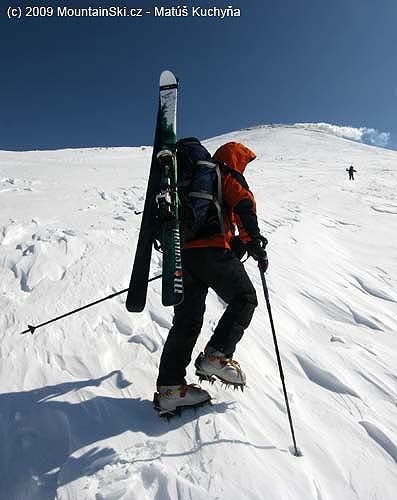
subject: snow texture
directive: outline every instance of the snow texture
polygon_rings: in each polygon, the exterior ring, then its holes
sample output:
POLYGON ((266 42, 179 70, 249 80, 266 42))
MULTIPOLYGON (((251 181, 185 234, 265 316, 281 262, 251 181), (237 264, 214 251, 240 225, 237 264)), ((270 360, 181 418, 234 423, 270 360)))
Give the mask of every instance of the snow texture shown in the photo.
MULTIPOLYGON (((397 488, 397 326, 396 152, 350 141, 326 131, 299 126, 263 126, 210 139, 206 143, 211 152, 226 141, 242 141, 259 155, 248 167, 245 175, 258 201, 258 218, 263 234, 269 238, 268 284, 298 445, 304 454, 299 459, 291 454, 291 438, 260 279, 254 261, 245 264, 256 288, 260 304, 236 354, 247 375, 248 387, 244 393, 225 390, 219 385, 210 386, 213 404, 167 422, 158 418, 151 405, 161 350, 172 320, 172 309, 161 307, 160 282, 150 283, 147 308, 139 315, 126 312, 123 295, 39 329, 33 334, 20 335, 20 331, 127 287, 136 244, 151 152, 151 147, 27 152, 0 152, 0 498, 7 500, 212 500, 224 498, 280 500, 395 500, 397 488), (357 171, 356 181, 349 181, 346 169, 352 162, 357 171)), ((208 298, 204 327, 193 356, 203 348, 225 305, 212 293, 208 298)), ((154 251, 151 275, 160 273, 162 256, 154 251)), ((193 366, 188 367, 189 381, 195 381, 193 366)))

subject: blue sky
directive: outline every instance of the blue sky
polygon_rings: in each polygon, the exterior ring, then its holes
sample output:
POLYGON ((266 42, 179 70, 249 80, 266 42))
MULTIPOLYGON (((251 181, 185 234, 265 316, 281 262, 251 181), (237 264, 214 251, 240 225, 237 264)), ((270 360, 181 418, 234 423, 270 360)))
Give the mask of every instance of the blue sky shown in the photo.
MULTIPOLYGON (((203 1, 185 4, 241 8, 241 18, 158 18, 148 15, 142 18, 38 18, 8 19, 3 4, 0 16, 0 49, 2 69, 0 76, 0 149, 47 149, 71 147, 151 145, 157 105, 157 80, 162 69, 172 69, 180 79, 178 136, 193 135, 204 138, 256 124, 306 122, 322 122, 355 127, 367 127, 390 133, 389 147, 397 148, 396 104, 397 100, 397 2, 393 0, 252 0, 241 0, 229 3, 203 1)), ((79 7, 116 5, 151 9, 153 5, 172 6, 173 2, 124 1, 66 1, 49 4, 79 7)), ((19 1, 18 5, 27 5, 33 2, 19 1)))

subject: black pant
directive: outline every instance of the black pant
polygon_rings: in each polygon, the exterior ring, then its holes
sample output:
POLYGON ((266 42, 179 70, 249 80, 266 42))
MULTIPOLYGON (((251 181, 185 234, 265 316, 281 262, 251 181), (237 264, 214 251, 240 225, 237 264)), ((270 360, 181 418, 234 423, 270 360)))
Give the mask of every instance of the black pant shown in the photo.
POLYGON ((354 177, 353 172, 349 172, 349 180, 354 180, 354 177))
POLYGON ((208 343, 212 347, 228 356, 232 356, 238 342, 249 325, 257 302, 256 292, 245 270, 243 265, 231 251, 221 248, 209 247, 205 248, 190 249, 182 251, 182 260, 184 275, 184 300, 181 305, 174 307, 173 325, 166 340, 161 358, 157 383, 161 385, 176 385, 185 383, 186 368, 190 362, 192 353, 202 326, 208 288, 212 288, 228 305, 208 343))

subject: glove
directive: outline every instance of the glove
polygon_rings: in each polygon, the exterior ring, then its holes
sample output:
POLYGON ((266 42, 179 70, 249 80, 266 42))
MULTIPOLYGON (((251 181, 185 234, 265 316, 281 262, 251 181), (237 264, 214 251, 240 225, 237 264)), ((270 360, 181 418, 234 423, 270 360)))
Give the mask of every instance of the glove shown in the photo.
POLYGON ((246 244, 246 248, 249 256, 253 257, 258 263, 258 265, 265 273, 268 268, 268 262, 267 253, 265 249, 268 242, 267 239, 262 236, 258 236, 260 237, 252 240, 246 244))
POLYGON ((244 244, 238 236, 233 236, 230 241, 229 243, 231 250, 236 256, 240 261, 243 258, 247 251, 246 245, 244 244))

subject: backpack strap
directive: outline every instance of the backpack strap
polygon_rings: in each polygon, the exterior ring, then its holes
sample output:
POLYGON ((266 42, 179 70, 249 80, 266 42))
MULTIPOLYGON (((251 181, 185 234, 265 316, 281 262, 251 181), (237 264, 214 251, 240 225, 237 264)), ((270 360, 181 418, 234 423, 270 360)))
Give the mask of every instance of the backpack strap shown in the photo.
POLYGON ((199 159, 196 163, 198 166, 201 165, 205 166, 209 168, 214 168, 218 165, 212 161, 200 160, 199 159))
POLYGON ((215 169, 216 174, 217 178, 217 195, 215 196, 212 194, 200 192, 190 192, 188 196, 198 198, 207 199, 212 201, 217 211, 218 217, 219 222, 222 234, 225 234, 225 229, 223 217, 223 212, 222 208, 223 204, 222 188, 221 177, 221 173, 218 162, 210 161, 200 160, 196 162, 197 167, 201 165, 206 167, 215 169))
POLYGON ((230 168, 226 165, 222 163, 221 165, 221 169, 222 175, 226 175, 229 174, 245 189, 250 192, 252 192, 251 191, 247 182, 243 174, 242 174, 235 170, 230 168))
POLYGON ((218 216, 222 233, 223 234, 225 234, 225 229, 222 208, 223 204, 222 187, 221 178, 221 174, 219 166, 217 162, 215 169, 216 169, 217 181, 217 191, 218 196, 216 200, 214 200, 214 203, 218 213, 218 216))
POLYGON ((201 192, 195 192, 191 191, 188 195, 190 197, 205 199, 212 201, 213 201, 213 195, 207 193, 201 192))

